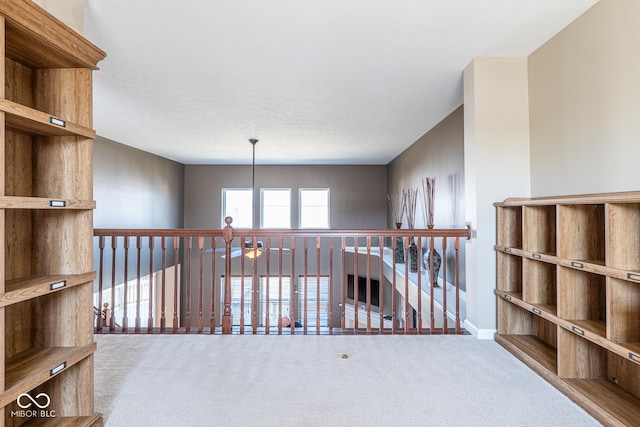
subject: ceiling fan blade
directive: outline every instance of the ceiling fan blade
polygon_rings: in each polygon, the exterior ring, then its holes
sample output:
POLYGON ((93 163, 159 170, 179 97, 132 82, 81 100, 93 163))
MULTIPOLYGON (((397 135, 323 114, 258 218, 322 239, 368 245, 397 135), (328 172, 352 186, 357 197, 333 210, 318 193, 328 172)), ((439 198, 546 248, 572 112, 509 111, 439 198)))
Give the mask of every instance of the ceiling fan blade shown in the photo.
MULTIPOLYGON (((231 258, 235 258, 242 255, 243 251, 241 249, 237 248, 231 251, 230 259, 231 258)), ((223 259, 227 258, 226 257, 226 254, 224 254, 220 257, 223 259)))
MULTIPOLYGON (((216 247, 215 250, 216 253, 224 253, 226 250, 226 248, 222 247, 216 247)), ((214 250, 211 248, 207 248, 205 251, 205 253, 212 253, 214 250)), ((239 248, 237 247, 233 247, 232 250, 239 250, 239 248)))

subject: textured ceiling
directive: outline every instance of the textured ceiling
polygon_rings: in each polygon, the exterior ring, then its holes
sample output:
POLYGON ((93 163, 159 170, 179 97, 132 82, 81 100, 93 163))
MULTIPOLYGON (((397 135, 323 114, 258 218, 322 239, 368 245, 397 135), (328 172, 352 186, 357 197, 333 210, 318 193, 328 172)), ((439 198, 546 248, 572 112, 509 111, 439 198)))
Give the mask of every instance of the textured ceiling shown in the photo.
POLYGON ((258 164, 386 164, 462 104, 462 70, 476 56, 526 56, 594 4, 597 0, 179 0, 87 0, 85 15, 85 36, 109 54, 94 77, 94 126, 100 136, 187 164, 244 164, 252 162, 250 138, 261 139, 256 148, 258 164))

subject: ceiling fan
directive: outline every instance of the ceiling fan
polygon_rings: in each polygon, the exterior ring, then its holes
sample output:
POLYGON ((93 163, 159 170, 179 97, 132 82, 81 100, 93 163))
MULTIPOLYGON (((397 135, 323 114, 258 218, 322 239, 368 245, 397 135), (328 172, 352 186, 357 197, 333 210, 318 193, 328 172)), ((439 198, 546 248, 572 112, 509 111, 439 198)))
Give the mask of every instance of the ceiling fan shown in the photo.
MULTIPOLYGON (((232 247, 230 258, 235 258, 240 256, 244 254, 247 258, 252 259, 260 256, 266 249, 262 241, 257 241, 255 252, 254 251, 254 246, 252 241, 246 241, 244 249, 240 247, 232 247), (259 254, 256 256, 255 254, 259 254)), ((269 248, 269 251, 277 252, 282 251, 282 253, 287 253, 291 252, 289 248, 269 248)), ((226 258, 225 249, 223 248, 217 248, 215 252, 224 252, 221 256, 222 259, 226 258)))

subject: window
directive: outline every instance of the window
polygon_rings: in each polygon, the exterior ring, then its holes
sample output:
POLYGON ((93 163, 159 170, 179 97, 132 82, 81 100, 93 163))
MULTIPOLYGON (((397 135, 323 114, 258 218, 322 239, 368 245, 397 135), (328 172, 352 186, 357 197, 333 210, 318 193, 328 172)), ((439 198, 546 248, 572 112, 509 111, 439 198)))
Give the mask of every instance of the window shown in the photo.
POLYGON ((320 276, 319 281, 320 287, 318 300, 318 277, 314 276, 307 276, 306 281, 306 290, 305 288, 305 280, 304 276, 300 276, 298 282, 298 305, 299 309, 296 314, 302 324, 304 316, 305 289, 306 291, 307 309, 307 327, 316 327, 317 323, 318 303, 319 301, 320 315, 320 327, 327 327, 329 321, 328 317, 329 301, 329 276, 320 276))
POLYGON ((291 189, 263 189, 261 192, 261 228, 291 228, 291 189))
MULTIPOLYGON (((269 327, 277 327, 279 315, 279 304, 280 290, 279 277, 275 276, 268 277, 264 276, 259 278, 260 288, 259 292, 258 321, 258 326, 266 326, 266 320, 267 306, 269 317, 269 327), (267 283, 269 287, 267 302, 267 283)), ((252 297, 253 293, 252 280, 251 276, 244 276, 244 285, 240 276, 233 276, 231 279, 231 302, 232 324, 239 327, 241 319, 241 307, 242 297, 244 294, 244 326, 252 326, 252 297)), ((290 317, 290 277, 282 276, 282 316, 290 317)), ((222 306, 221 314, 224 309, 224 277, 221 278, 222 292, 222 296, 221 300, 222 306)))
POLYGON ((222 191, 222 227, 226 226, 224 221, 225 217, 229 216, 233 218, 232 226, 235 228, 253 228, 252 207, 252 189, 240 189, 224 188, 222 191))
POLYGON ((329 217, 329 189, 300 189, 300 228, 330 228, 329 217))

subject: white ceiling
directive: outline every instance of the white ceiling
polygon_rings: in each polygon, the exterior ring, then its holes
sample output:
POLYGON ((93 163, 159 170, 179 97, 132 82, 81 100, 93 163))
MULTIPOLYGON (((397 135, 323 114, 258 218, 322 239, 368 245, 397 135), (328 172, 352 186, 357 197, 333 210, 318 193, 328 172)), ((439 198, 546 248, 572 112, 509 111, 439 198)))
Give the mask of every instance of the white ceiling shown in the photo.
POLYGON ((86 0, 85 36, 109 54, 94 75, 94 125, 99 135, 186 164, 244 164, 252 162, 250 138, 261 139, 256 148, 258 164, 386 164, 462 104, 462 71, 475 56, 527 56, 598 0, 172 0, 86 0))

